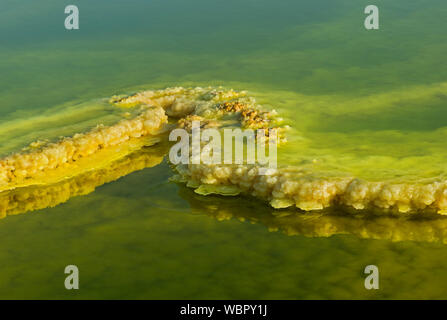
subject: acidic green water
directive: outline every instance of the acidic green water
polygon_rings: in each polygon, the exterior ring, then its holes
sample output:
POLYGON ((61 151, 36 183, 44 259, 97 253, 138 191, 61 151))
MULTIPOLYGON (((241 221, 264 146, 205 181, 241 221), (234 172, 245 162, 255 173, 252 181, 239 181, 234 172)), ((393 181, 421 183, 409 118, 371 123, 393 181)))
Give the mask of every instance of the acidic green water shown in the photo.
MULTIPOLYGON (((380 30, 366 31, 363 25, 367 1, 331 0, 307 1, 191 0, 74 1, 80 11, 80 30, 64 30, 65 4, 55 0, 29 1, 3 0, 0 9, 0 155, 4 156, 40 139, 52 139, 85 131, 99 123, 110 124, 118 118, 120 111, 103 103, 101 99, 120 93, 171 86, 219 85, 250 91, 262 104, 276 108, 290 126, 289 142, 280 152, 280 162, 293 165, 309 161, 315 169, 344 172, 370 180, 396 179, 406 181, 445 177, 447 150, 444 145, 447 122, 447 69, 444 63, 446 51, 447 4, 440 0, 427 2, 375 1, 380 10, 380 30)), ((183 186, 168 181, 172 173, 166 161, 144 166, 139 170, 97 188, 95 192, 73 198, 58 206, 0 219, 0 298, 65 298, 209 299, 418 298, 447 298, 446 251, 447 227, 445 219, 365 218, 336 210, 331 216, 287 210, 273 210, 261 201, 246 197, 202 197, 183 186), (367 291, 364 286, 364 267, 373 264, 380 269, 380 290, 367 291), (64 268, 73 263, 80 270, 80 290, 66 290, 64 268)))

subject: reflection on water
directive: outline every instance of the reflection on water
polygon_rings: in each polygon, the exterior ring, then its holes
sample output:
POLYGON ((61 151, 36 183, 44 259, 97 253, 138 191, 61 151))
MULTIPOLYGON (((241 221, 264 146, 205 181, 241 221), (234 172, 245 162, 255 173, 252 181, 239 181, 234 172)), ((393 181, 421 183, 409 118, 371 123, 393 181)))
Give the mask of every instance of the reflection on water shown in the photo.
POLYGON ((0 219, 9 215, 18 214, 45 208, 52 207, 65 202, 74 196, 85 195, 94 192, 96 188, 102 185, 116 180, 126 175, 136 171, 155 166, 161 163, 168 147, 167 143, 161 143, 151 147, 145 147, 107 165, 98 169, 93 169, 83 173, 54 184, 44 185, 36 185, 14 189, 0 193, 0 219))
POLYGON ((272 232, 278 231, 290 236, 300 235, 308 237, 329 237, 335 235, 346 234, 353 235, 359 238, 398 241, 415 241, 447 243, 447 218, 434 215, 420 216, 416 218, 412 216, 405 217, 399 216, 381 216, 373 213, 363 212, 355 214, 348 213, 346 208, 338 208, 316 212, 307 212, 290 209, 276 210, 269 207, 266 203, 262 203, 251 197, 233 197, 211 196, 204 197, 196 194, 187 188, 182 186, 178 194, 190 203, 193 212, 197 214, 205 214, 220 221, 232 219, 236 219, 264 225, 272 232))
MULTIPOLYGON (((270 232, 279 231, 289 236, 300 235, 308 237, 329 237, 334 235, 347 234, 366 239, 376 239, 396 241, 409 241, 438 242, 447 243, 447 218, 437 215, 417 216, 383 216, 370 212, 351 212, 346 208, 335 208, 322 211, 305 212, 294 209, 287 209, 279 210, 271 208, 268 204, 249 196, 228 197, 210 195, 202 196, 183 185, 179 185, 179 195, 190 204, 192 213, 197 214, 204 214, 220 221, 234 219, 260 224, 266 226, 270 232)), ((53 207, 66 202, 74 197, 94 192, 97 187, 116 180, 133 172, 161 164, 169 148, 169 143, 163 142, 154 146, 145 147, 109 164, 108 166, 86 172, 57 183, 48 185, 38 185, 20 188, 0 193, 0 217, 4 218, 9 215, 25 213, 41 209, 53 207)))

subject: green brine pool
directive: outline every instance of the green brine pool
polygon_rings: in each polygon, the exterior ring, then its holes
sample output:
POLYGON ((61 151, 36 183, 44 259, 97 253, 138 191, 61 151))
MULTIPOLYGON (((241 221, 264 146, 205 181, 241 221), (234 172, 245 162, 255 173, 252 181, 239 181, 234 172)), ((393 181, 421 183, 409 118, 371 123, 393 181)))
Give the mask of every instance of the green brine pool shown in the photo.
MULTIPOLYGON (((68 3, 52 0, 2 0, 0 7, 0 237, 0 299, 447 299, 447 217, 447 93, 446 42, 447 4, 443 1, 374 1, 380 11, 380 30, 366 30, 364 25, 366 1, 332 0, 303 1, 281 0, 189 0, 75 1, 68 3), (132 99, 137 92, 188 94, 194 89, 208 92, 193 98, 201 101, 211 92, 244 92, 269 111, 274 110, 287 142, 278 146, 278 166, 283 184, 264 194, 262 185, 246 186, 257 190, 234 195, 198 192, 201 170, 193 181, 173 179, 179 169, 168 162, 169 144, 163 122, 171 129, 176 120, 164 118, 162 108, 139 109, 139 105, 119 105, 118 99, 132 99), (70 4, 79 6, 80 30, 66 30, 64 7, 70 4), (365 266, 376 265, 380 271, 380 290, 365 290, 365 266), (79 268, 80 290, 65 290, 65 266, 74 264, 79 268), (65 167, 66 159, 59 146, 71 155, 74 165, 65 167), (119 140, 124 129, 132 138, 123 142, 119 140), (99 151, 93 155, 93 143, 99 151)), ((244 186, 246 174, 212 182, 218 185, 244 186)))

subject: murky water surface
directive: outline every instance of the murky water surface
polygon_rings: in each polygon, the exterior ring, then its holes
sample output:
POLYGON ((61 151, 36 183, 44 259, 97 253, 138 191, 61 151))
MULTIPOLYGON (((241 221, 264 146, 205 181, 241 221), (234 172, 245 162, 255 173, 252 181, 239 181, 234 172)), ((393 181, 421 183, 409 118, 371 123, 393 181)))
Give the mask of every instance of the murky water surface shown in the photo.
MULTIPOLYGON (((190 1, 77 1, 80 11, 80 31, 64 30, 64 5, 57 0, 31 1, 2 1, 0 12, 0 156, 16 152, 35 140, 53 140, 89 130, 98 124, 114 124, 123 112, 103 101, 110 96, 139 90, 181 86, 221 86, 248 91, 262 104, 277 111, 292 128, 288 134, 289 142, 278 150, 281 166, 304 166, 318 177, 349 176, 376 182, 390 181, 413 184, 445 180, 447 169, 445 138, 447 131, 447 70, 445 66, 447 13, 446 1, 375 1, 380 10, 380 31, 366 31, 363 26, 365 1, 333 0, 303 1, 242 0, 190 1)), ((447 220, 440 218, 369 216, 338 208, 325 212, 303 212, 296 210, 274 210, 262 201, 249 197, 199 196, 183 185, 168 181, 173 174, 164 157, 167 148, 164 144, 138 150, 112 165, 56 184, 0 194, 0 199, 8 196, 10 215, 0 221, 0 298, 219 298, 265 299, 362 298, 447 298, 447 276, 444 270, 447 260, 447 220), (363 287, 365 265, 376 264, 380 271, 380 290, 369 292, 363 287), (75 292, 64 289, 64 268, 71 263, 80 268, 80 290, 75 292)))

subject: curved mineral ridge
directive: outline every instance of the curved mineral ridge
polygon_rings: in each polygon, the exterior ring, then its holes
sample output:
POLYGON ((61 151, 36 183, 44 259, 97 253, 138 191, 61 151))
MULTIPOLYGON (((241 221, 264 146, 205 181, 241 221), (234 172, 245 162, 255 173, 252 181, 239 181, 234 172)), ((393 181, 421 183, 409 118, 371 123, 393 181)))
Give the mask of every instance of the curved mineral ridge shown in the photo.
POLYGON ((145 144, 141 138, 145 138, 159 134, 167 123, 167 117, 163 109, 159 107, 142 107, 140 113, 134 118, 129 120, 125 119, 114 125, 106 127, 99 125, 88 133, 81 133, 69 138, 64 138, 54 143, 42 144, 38 142, 32 143, 28 149, 22 152, 14 154, 0 160, 0 191, 8 190, 23 186, 58 182, 61 179, 78 174, 93 166, 98 166, 117 157, 117 154, 124 152, 122 146, 125 145, 130 149, 140 148, 145 144))
MULTIPOLYGON (((42 145, 32 144, 29 150, 14 154, 0 160, 0 190, 11 190, 21 187, 43 184, 49 185, 83 173, 94 168, 101 168, 143 147, 155 143, 150 138, 167 139, 159 134, 169 128, 168 117, 172 129, 176 126, 189 129, 192 120, 201 120, 205 126, 218 128, 233 127, 259 129, 280 128, 283 143, 286 128, 273 110, 268 111, 260 105, 244 91, 240 92, 218 88, 177 88, 151 91, 144 91, 125 96, 115 96, 110 99, 111 104, 129 111, 127 116, 134 114, 134 118, 122 120, 116 124, 107 127, 99 126, 89 132, 75 135, 71 138, 65 138, 57 142, 42 145)), ((296 207, 304 211, 319 210, 334 206, 350 207, 360 210, 377 210, 389 213, 403 213, 434 212, 442 214, 447 213, 447 181, 440 179, 428 182, 399 182, 388 179, 384 181, 366 181, 347 174, 313 172, 299 166, 287 166, 287 163, 280 163, 278 169, 272 170, 269 175, 259 175, 260 165, 225 165, 193 164, 172 166, 177 173, 174 180, 185 182, 189 186, 195 188, 197 193, 205 195, 213 194, 235 195, 241 193, 248 194, 267 201, 275 208, 296 207)))

